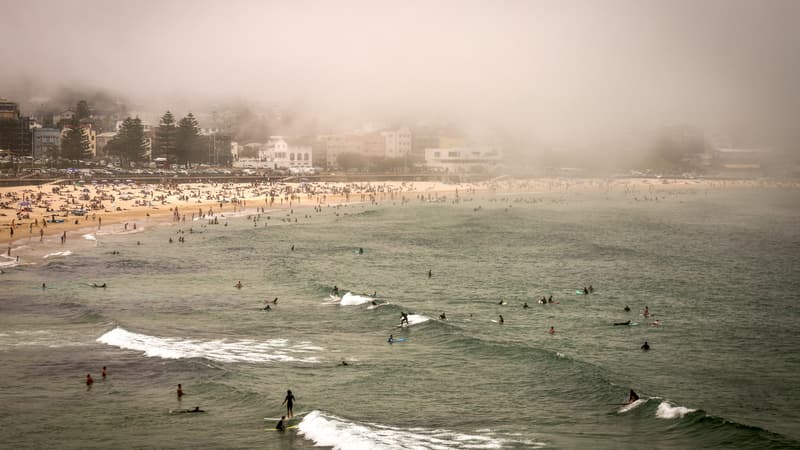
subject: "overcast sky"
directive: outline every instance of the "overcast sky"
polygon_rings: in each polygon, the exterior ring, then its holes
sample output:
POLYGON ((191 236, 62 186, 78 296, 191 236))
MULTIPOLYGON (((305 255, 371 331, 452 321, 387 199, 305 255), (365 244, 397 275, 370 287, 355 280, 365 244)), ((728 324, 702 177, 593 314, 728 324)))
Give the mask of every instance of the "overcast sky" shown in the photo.
POLYGON ((723 130, 751 122, 776 127, 798 121, 800 99, 800 0, 714 0, 394 1, 83 1, 0 0, 0 96, 16 97, 22 78, 52 86, 78 83, 115 90, 143 104, 163 106, 179 98, 239 98, 298 105, 324 115, 444 118, 521 130, 555 141, 575 135, 618 133, 662 124, 691 123, 723 130))

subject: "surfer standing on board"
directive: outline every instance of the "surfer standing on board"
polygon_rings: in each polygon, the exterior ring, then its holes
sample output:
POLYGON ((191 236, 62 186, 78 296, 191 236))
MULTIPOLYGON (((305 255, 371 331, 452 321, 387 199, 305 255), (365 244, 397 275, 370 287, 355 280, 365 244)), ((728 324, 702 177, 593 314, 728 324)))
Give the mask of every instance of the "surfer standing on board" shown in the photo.
POLYGON ((287 390, 287 393, 285 398, 281 405, 286 404, 287 408, 287 415, 289 418, 293 417, 293 405, 295 398, 291 390, 287 390))
POLYGON ((408 313, 405 312, 401 312, 401 319, 400 326, 402 327, 404 323, 407 327, 409 324, 408 317, 408 313))

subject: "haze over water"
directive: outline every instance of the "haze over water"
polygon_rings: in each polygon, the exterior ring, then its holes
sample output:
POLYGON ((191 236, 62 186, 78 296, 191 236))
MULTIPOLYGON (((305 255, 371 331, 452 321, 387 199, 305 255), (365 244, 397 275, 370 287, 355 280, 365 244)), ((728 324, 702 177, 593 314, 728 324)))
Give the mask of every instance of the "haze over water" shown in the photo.
POLYGON ((106 448, 110 447, 229 448, 398 448, 405 445, 423 448, 783 448, 799 446, 797 303, 798 195, 777 189, 683 190, 654 194, 542 192, 511 195, 500 189, 494 194, 461 194, 460 203, 413 200, 405 205, 379 196, 379 204, 293 211, 298 223, 281 221, 287 212, 224 218, 215 226, 203 221, 154 228, 143 232, 69 240, 63 248, 17 250, 29 264, 6 268, 0 305, 1 442, 9 448, 106 448), (307 412, 298 429, 286 434, 270 432, 287 388, 297 396, 296 412, 307 412), (643 399, 629 409, 620 407, 632 387, 643 399), (401 311, 412 312, 410 328, 397 329, 401 311), (170 414, 197 405, 208 411, 203 414, 170 414), (97 379, 89 391, 82 382, 88 371, 97 379), (264 300, 280 298, 272 311, 263 311, 264 300), (591 296, 574 293, 590 283, 596 290, 591 296), (181 382, 187 395, 178 402, 174 390, 181 382), (539 297, 553 295, 554 304, 537 305, 539 297), (390 334, 408 339, 391 345, 385 341, 390 334), (103 382, 97 374, 104 364, 111 375, 103 382), (341 288, 342 298, 330 297, 332 286, 341 288), (90 288, 89 283, 108 282, 107 289, 90 288), (646 339, 652 347, 648 353, 638 349, 646 339), (628 319, 639 325, 613 326, 628 319), (652 317, 640 315, 647 305, 652 317))

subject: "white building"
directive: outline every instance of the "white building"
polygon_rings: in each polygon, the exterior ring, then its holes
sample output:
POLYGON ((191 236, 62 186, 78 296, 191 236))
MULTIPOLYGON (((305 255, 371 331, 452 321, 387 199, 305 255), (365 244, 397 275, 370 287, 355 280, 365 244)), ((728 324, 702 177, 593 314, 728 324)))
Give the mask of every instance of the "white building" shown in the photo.
POLYGON ((453 147, 449 148, 425 148, 425 161, 427 166, 433 170, 451 173, 477 173, 490 172, 498 167, 502 159, 502 152, 497 149, 486 147, 453 147))
POLYGON ((310 146, 303 146, 289 145, 283 137, 279 136, 271 136, 269 141, 266 146, 267 151, 271 154, 274 169, 312 169, 312 150, 310 146))
POLYGON ((385 131, 381 133, 385 140, 385 158, 395 158, 404 157, 410 154, 412 150, 412 134, 409 128, 404 127, 397 130, 389 131, 385 131))
POLYGON ((33 159, 40 159, 45 158, 49 155, 56 155, 60 154, 61 136, 61 132, 59 129, 43 128, 36 128, 32 130, 33 132, 33 159))

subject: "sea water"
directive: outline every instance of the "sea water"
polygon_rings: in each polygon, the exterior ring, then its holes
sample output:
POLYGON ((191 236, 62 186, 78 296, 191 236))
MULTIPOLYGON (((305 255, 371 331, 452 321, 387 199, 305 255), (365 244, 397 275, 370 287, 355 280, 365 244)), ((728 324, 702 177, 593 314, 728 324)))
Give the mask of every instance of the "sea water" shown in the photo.
POLYGON ((800 197, 796 191, 775 189, 675 190, 655 194, 554 192, 449 196, 445 202, 381 200, 373 204, 274 211, 160 226, 141 226, 137 233, 74 235, 63 246, 34 239, 17 245, 22 262, 4 258, 0 300, 0 448, 312 448, 319 446, 345 449, 617 448, 783 448, 800 446, 799 319, 800 197), (304 412, 297 428, 283 433, 270 432, 288 388, 296 395, 295 413, 304 412), (631 387, 642 397, 634 405, 623 406, 631 387), (409 327, 400 327, 400 312, 409 312, 409 327), (174 414, 196 405, 206 413, 174 414), (89 390, 83 382, 88 372, 96 381, 89 390), (593 294, 575 295, 591 283, 593 294), (542 305, 536 301, 552 295, 554 303, 542 305), (178 382, 186 394, 179 400, 175 393, 178 382), (108 366, 108 379, 99 377, 102 366, 108 366), (388 344, 389 334, 406 341, 388 344), (612 326, 628 320, 638 325, 612 326), (639 350, 645 340, 651 351, 639 350))

